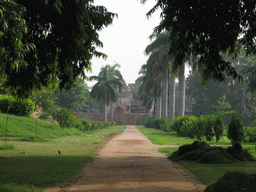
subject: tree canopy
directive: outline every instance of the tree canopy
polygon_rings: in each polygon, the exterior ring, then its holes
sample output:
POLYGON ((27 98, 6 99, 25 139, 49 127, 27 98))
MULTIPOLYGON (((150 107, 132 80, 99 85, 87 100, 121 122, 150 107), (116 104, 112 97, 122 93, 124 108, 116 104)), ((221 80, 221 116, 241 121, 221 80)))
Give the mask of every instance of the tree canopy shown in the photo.
MULTIPOLYGON (((221 54, 225 53, 232 56, 234 60, 239 53, 240 47, 243 47, 248 55, 256 53, 256 44, 255 40, 256 32, 256 16, 255 12, 256 8, 256 1, 240 0, 211 0, 207 1, 195 0, 157 0, 156 4, 147 14, 148 18, 158 9, 162 9, 161 16, 162 20, 159 25, 155 28, 155 33, 159 33, 163 31, 169 31, 169 40, 172 46, 170 48, 169 53, 175 58, 174 65, 175 70, 184 63, 187 55, 192 54, 198 57, 197 66, 204 81, 210 78, 213 78, 223 82, 226 78, 226 75, 236 78, 242 79, 230 62, 224 60, 221 54)), ((142 4, 148 0, 141 0, 142 4)))
POLYGON ((32 1, 22 0, 13 1, 0 1, 0 21, 1 25, 0 42, 1 46, 0 55, 0 74, 6 76, 6 84, 12 88, 13 93, 21 97, 28 97, 32 89, 48 85, 50 81, 58 80, 61 88, 69 89, 73 86, 77 77, 81 76, 86 79, 85 70, 90 70, 91 65, 90 61, 93 56, 106 58, 106 54, 96 51, 96 47, 103 45, 99 38, 98 31, 111 24, 116 14, 107 11, 106 7, 93 5, 93 0, 36 0, 32 1))

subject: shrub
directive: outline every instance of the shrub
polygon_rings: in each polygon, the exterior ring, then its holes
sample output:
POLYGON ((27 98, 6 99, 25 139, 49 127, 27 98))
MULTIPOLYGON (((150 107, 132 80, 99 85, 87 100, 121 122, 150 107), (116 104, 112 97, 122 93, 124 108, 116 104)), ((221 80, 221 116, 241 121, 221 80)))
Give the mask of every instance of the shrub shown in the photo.
POLYGON ((146 118, 144 121, 144 126, 148 128, 153 128, 166 131, 166 132, 170 131, 171 121, 169 118, 154 118, 156 119, 150 118, 146 118))
POLYGON ((76 117, 74 116, 74 112, 65 108, 59 108, 61 109, 57 109, 53 112, 52 116, 54 120, 55 119, 59 124, 62 128, 70 127, 75 125, 75 119, 76 117))
POLYGON ((243 140, 244 134, 243 125, 241 120, 238 116, 237 114, 233 114, 232 117, 230 124, 228 126, 228 133, 227 137, 231 140, 232 144, 235 143, 239 143, 243 140))
POLYGON ((256 142, 256 127, 249 127, 249 126, 245 128, 244 133, 244 142, 251 143, 252 143, 256 142))
POLYGON ((27 117, 31 115, 35 110, 35 103, 29 99, 15 99, 14 97, 6 95, 0 95, 0 109, 2 112, 3 113, 7 113, 7 110, 9 114, 11 114, 19 116, 27 116, 27 117))
POLYGON ((144 126, 148 128, 153 128, 152 122, 153 124, 153 118, 149 117, 145 119, 144 122, 144 126))
POLYGON ((217 116, 213 115, 207 115, 209 116, 205 116, 205 125, 204 123, 205 129, 205 136, 207 141, 211 141, 214 136, 214 131, 215 117, 217 116))
POLYGON ((78 125, 77 123, 77 128, 82 131, 89 131, 98 129, 102 129, 110 126, 113 126, 117 123, 113 121, 111 122, 104 122, 92 121, 84 119, 80 119, 78 125))
POLYGON ((198 119, 198 117, 192 116, 187 116, 185 119, 185 121, 182 121, 181 127, 179 131, 179 135, 181 136, 193 138, 197 135, 196 132, 197 125, 198 119))
POLYGON ((187 115, 183 115, 185 116, 180 116, 175 118, 172 123, 170 128, 172 131, 176 131, 178 135, 179 133, 180 135, 180 130, 182 126, 183 122, 189 119, 189 116, 187 115))
POLYGON ((223 133, 223 120, 220 116, 216 116, 218 117, 215 119, 214 127, 214 131, 216 139, 217 143, 218 142, 223 133))

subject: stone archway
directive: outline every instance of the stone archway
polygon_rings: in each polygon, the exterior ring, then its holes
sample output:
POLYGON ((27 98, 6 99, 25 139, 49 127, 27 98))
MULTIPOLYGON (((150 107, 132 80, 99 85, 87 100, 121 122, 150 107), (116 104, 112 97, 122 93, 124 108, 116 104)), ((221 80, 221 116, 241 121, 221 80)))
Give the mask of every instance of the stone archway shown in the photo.
POLYGON ((122 109, 119 105, 118 107, 115 108, 113 113, 124 113, 123 107, 122 109))

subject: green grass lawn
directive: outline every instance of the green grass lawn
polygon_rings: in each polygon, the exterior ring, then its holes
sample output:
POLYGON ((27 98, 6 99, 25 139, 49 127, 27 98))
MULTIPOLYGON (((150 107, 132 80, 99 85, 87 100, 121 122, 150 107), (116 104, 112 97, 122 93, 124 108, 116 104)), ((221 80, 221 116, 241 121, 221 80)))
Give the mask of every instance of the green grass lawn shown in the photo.
MULTIPOLYGON (((38 137, 41 139, 35 139, 35 119, 22 117, 10 116, 8 131, 8 138, 7 145, 14 145, 14 149, 6 150, 0 150, 0 192, 11 191, 19 192, 24 191, 33 191, 56 184, 76 174, 81 169, 81 165, 92 158, 94 152, 102 142, 106 141, 115 134, 121 133, 125 128, 127 126, 115 126, 104 129, 87 132, 82 132, 74 128, 66 129, 62 129, 57 125, 51 123, 40 121, 38 123, 38 137), (62 154, 58 154, 58 150, 60 150, 62 154)), ((0 114, 1 123, 0 124, 0 133, 1 137, 0 142, 0 148, 5 145, 5 125, 2 121, 4 115, 0 114)))
MULTIPOLYGON (((256 162, 244 162, 228 164, 200 164, 195 162, 185 161, 179 161, 178 163, 182 165, 193 173, 195 173, 207 186, 214 183, 227 172, 245 172, 249 174, 256 173, 256 162)), ((139 130, 149 138, 154 144, 163 145, 179 145, 190 144, 195 140, 193 139, 181 137, 174 133, 167 133, 163 131, 154 129, 146 128, 143 126, 137 126, 139 130)), ((174 152, 178 150, 178 147, 174 147, 172 148, 168 147, 159 149, 160 152, 165 153, 167 157, 169 156, 174 152)), ((256 150, 254 145, 250 144, 247 144, 242 147, 247 150, 256 158, 256 150)), ((226 148, 231 145, 229 140, 224 136, 217 144, 221 144, 224 145, 221 147, 226 148)), ((214 142, 206 142, 213 145, 217 143, 213 141, 214 142)))

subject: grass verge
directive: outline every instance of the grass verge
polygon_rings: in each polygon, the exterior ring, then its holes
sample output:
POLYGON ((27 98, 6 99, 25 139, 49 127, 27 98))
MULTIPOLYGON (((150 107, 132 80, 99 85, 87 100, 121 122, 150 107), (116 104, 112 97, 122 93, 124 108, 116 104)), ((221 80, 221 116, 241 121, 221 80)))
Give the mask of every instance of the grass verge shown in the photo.
POLYGON ((83 133, 82 132, 75 128, 67 128, 63 129, 58 125, 45 121, 37 120, 33 118, 23 117, 12 115, 8 115, 8 124, 7 121, 7 114, 4 114, 0 113, 0 141, 6 139, 6 123, 7 125, 7 141, 12 141, 16 140, 21 141, 40 141, 38 142, 46 141, 63 136, 72 135, 80 135, 83 133))
MULTIPOLYGON (((76 174, 81 169, 81 165, 92 158, 93 154, 100 144, 107 140, 116 134, 121 133, 125 128, 125 126, 118 126, 110 127, 105 129, 86 132, 82 132, 74 128, 68 129, 66 131, 53 124, 45 122, 41 125, 38 126, 39 134, 46 132, 44 136, 41 137, 44 142, 35 142, 20 140, 26 136, 26 132, 31 135, 34 134, 34 125, 32 127, 22 121, 22 117, 18 117, 22 125, 19 132, 15 126, 10 126, 8 134, 13 136, 8 141, 8 145, 12 145, 15 147, 11 150, 0 150, 0 192, 6 192, 37 191, 42 188, 55 185, 76 174), (47 135, 49 135, 49 140, 47 135), (59 150, 61 154, 58 153, 59 150)), ((17 123, 16 117, 12 116, 11 118, 13 124, 17 123)), ((3 138, 0 142, 0 146, 4 146, 5 142, 3 138)), ((30 122, 30 117, 25 119, 30 122)), ((34 124, 35 120, 31 119, 32 123, 34 124)))
MULTIPOLYGON (((187 169, 198 176, 207 186, 214 183, 227 172, 245 172, 249 174, 256 173, 256 162, 243 162, 228 164, 201 164, 196 162, 184 161, 177 162, 182 165, 187 169)), ((163 145, 179 145, 190 144, 195 140, 193 139, 181 137, 174 133, 167 133, 163 131, 154 129, 146 128, 143 126, 137 126, 139 130, 149 138, 154 144, 163 145)), ((168 158, 173 152, 178 151, 178 147, 167 147, 165 148, 159 148, 159 152, 165 153, 168 158)), ((219 143, 213 142, 206 142, 209 144, 223 144, 222 148, 226 148, 230 146, 230 140, 228 144, 226 137, 221 139, 219 143)), ((256 151, 255 146, 249 145, 243 145, 243 148, 247 150, 256 158, 256 151)))

